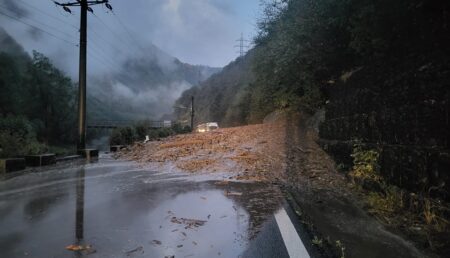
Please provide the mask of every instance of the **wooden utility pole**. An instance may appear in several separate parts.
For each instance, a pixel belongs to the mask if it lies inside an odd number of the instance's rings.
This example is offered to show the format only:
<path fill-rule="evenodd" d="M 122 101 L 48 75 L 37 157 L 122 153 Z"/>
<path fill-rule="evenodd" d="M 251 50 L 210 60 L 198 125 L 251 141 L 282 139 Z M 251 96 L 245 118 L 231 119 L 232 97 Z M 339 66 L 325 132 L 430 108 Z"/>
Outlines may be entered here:
<path fill-rule="evenodd" d="M 87 4 L 86 0 L 80 2 L 81 11 L 80 16 L 80 41 L 79 48 L 80 46 L 79 59 L 79 77 L 78 112 L 78 136 L 77 149 L 81 150 L 86 148 L 86 90 L 86 81 L 87 59 Z"/>
<path fill-rule="evenodd" d="M 93 1 L 83 0 L 79 0 L 75 2 L 70 2 L 64 3 L 54 2 L 57 6 L 62 6 L 66 12 L 72 13 L 70 7 L 80 7 L 80 41 L 79 46 L 80 50 L 79 55 L 79 81 L 78 104 L 78 134 L 77 149 L 82 150 L 86 149 L 86 85 L 87 63 L 87 11 L 94 13 L 90 6 L 94 5 L 103 4 L 110 10 L 112 10 L 111 6 L 108 2 L 108 0 L 99 0 Z"/>
<path fill-rule="evenodd" d="M 194 96 L 191 96 L 191 130 L 193 133 L 194 129 Z"/>

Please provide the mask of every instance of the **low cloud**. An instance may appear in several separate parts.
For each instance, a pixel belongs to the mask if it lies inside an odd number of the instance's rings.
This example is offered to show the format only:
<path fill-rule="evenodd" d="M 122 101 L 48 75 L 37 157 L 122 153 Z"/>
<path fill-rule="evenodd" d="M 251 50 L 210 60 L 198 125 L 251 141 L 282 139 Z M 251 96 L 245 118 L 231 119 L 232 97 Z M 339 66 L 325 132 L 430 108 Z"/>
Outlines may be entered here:
<path fill-rule="evenodd" d="M 2 3 L 7 10 L 15 15 L 20 18 L 25 17 L 30 15 L 30 12 L 26 9 L 19 5 L 17 0 L 3 0 Z"/>
<path fill-rule="evenodd" d="M 88 14 L 88 92 L 105 102 L 122 100 L 129 109 L 147 109 L 145 114 L 157 119 L 159 115 L 171 112 L 173 103 L 181 93 L 195 83 L 179 74 L 169 80 L 164 79 L 177 72 L 181 65 L 177 59 L 184 63 L 208 65 L 215 67 L 224 66 L 237 57 L 236 51 L 233 47 L 242 31 L 248 38 L 256 28 L 246 22 L 254 17 L 260 0 L 197 0 L 193 1 L 181 0 L 138 0 L 132 1 L 110 0 L 114 13 L 99 5 L 93 7 L 95 15 Z M 7 9 L 8 14 L 50 33 L 46 33 L 1 15 L 0 25 L 31 54 L 32 50 L 36 50 L 48 56 L 57 67 L 65 71 L 74 81 L 78 81 L 78 68 L 79 48 L 77 47 L 79 34 L 79 8 L 71 7 L 72 14 L 65 12 L 51 1 L 33 0 L 3 0 L 1 5 Z M 165 73 L 160 78 L 158 72 Z M 199 75 L 204 72 L 199 68 Z M 205 74 L 211 74 L 205 70 Z"/>
<path fill-rule="evenodd" d="M 111 99 L 113 103 L 121 103 L 121 106 L 114 106 L 114 108 L 121 113 L 125 112 L 128 110 L 133 111 L 134 114 L 140 114 L 139 119 L 158 119 L 163 115 L 172 112 L 172 107 L 175 102 L 175 100 L 179 98 L 182 92 L 193 86 L 185 81 L 180 81 L 178 82 L 172 82 L 168 84 L 157 87 L 154 89 L 147 89 L 143 86 L 141 91 L 137 93 L 132 91 L 130 86 L 119 82 L 112 85 L 112 92 L 109 93 L 112 99 Z"/>

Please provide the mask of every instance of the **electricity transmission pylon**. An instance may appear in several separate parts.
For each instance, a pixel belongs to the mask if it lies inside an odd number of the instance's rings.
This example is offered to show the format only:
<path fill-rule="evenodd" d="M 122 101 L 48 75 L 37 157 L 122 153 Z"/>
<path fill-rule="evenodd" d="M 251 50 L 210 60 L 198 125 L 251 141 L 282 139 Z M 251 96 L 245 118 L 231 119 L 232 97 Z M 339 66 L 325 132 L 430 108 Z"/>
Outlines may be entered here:
<path fill-rule="evenodd" d="M 244 56 L 246 53 L 247 52 L 246 49 L 247 49 L 251 46 L 245 44 L 248 44 L 249 40 L 244 39 L 243 33 L 241 33 L 241 37 L 237 40 L 235 41 L 239 42 L 239 44 L 234 46 L 235 48 L 239 48 L 239 50 L 238 52 L 240 57 Z"/>

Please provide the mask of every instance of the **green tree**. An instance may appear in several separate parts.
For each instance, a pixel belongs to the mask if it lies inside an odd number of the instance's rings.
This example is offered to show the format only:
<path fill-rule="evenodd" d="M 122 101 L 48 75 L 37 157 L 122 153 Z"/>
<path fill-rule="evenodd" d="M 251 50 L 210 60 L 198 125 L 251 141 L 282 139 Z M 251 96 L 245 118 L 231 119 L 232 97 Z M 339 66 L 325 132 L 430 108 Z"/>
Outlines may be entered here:
<path fill-rule="evenodd" d="M 29 72 L 26 82 L 28 90 L 26 98 L 28 107 L 25 113 L 34 123 L 38 130 L 38 138 L 46 143 L 51 143 L 55 144 L 67 142 L 72 142 L 74 139 L 74 130 L 76 127 L 75 88 L 70 79 L 52 65 L 49 59 L 42 54 L 34 51 L 32 64 L 29 65 Z"/>

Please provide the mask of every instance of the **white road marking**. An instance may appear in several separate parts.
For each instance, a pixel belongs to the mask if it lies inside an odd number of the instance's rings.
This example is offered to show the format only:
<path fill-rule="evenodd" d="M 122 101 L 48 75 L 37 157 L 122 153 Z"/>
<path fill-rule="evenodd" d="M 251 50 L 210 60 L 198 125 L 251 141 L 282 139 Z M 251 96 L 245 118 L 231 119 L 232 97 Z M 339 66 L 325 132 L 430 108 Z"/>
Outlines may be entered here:
<path fill-rule="evenodd" d="M 64 183 L 75 182 L 80 179 L 74 174 L 75 176 L 71 178 L 56 180 L 52 182 L 47 182 L 32 186 L 28 186 L 20 188 L 0 192 L 0 197 L 2 196 L 35 190 L 41 188 L 52 186 Z M 146 169 L 136 169 L 138 168 L 134 169 L 112 172 L 98 175 L 91 175 L 93 176 L 86 175 L 90 172 L 87 169 L 86 172 L 85 180 L 100 178 L 109 177 L 127 173 L 146 171 Z M 183 177 L 176 177 L 172 178 L 168 178 L 149 180 L 142 181 L 147 184 L 151 184 L 159 182 L 168 181 L 172 181 L 183 180 Z M 76 168 L 79 169 L 81 168 Z"/>
<path fill-rule="evenodd" d="M 308 258 L 310 257 L 302 241 L 296 231 L 294 226 L 284 208 L 282 208 L 274 215 L 285 245 L 287 249 L 288 253 L 291 258 Z"/>

